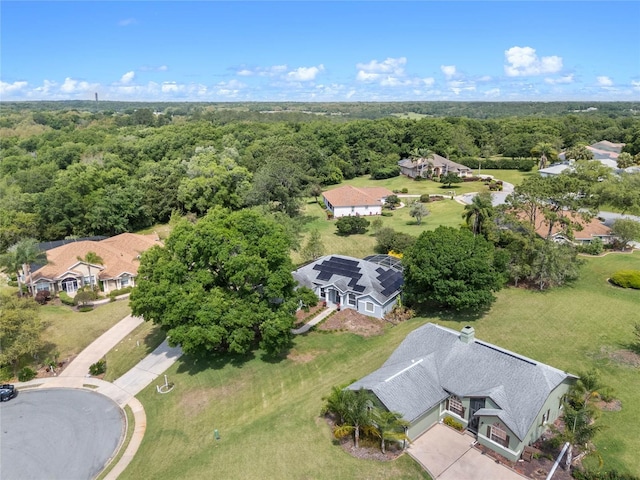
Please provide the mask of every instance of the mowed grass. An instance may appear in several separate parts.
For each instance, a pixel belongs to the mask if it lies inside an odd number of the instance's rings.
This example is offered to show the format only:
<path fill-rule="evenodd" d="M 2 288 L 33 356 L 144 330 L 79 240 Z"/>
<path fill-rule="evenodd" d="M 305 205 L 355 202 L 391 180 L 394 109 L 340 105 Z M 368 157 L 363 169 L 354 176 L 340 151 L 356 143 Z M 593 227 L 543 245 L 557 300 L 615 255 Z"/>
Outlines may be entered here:
<path fill-rule="evenodd" d="M 501 291 L 493 307 L 479 318 L 452 314 L 436 314 L 413 319 L 396 327 L 388 327 L 383 335 L 366 339 L 347 333 L 313 333 L 297 337 L 288 358 L 276 362 L 265 360 L 258 354 L 241 360 L 207 361 L 184 357 L 166 373 L 177 388 L 167 395 L 158 395 L 153 384 L 139 395 L 149 419 L 147 431 L 139 452 L 121 478 L 216 478 L 345 479 L 423 478 L 420 468 L 406 456 L 388 464 L 355 459 L 334 444 L 329 427 L 319 415 L 325 397 L 332 387 L 361 377 L 378 368 L 411 330 L 429 321 L 458 329 L 470 322 L 475 328 L 477 337 L 575 374 L 596 367 L 600 369 L 603 381 L 614 388 L 623 405 L 620 412 L 605 412 L 600 421 L 605 429 L 594 439 L 607 468 L 636 473 L 640 471 L 640 437 L 637 432 L 640 404 L 639 370 L 607 357 L 601 349 L 623 350 L 631 340 L 632 328 L 640 310 L 640 292 L 612 287 L 605 281 L 614 271 L 624 268 L 640 268 L 640 251 L 630 255 L 616 255 L 587 259 L 580 280 L 572 285 L 547 292 L 529 291 L 511 288 Z M 216 441 L 214 429 L 219 429 L 221 439 Z"/>
<path fill-rule="evenodd" d="M 383 363 L 393 349 L 420 321 L 416 320 L 387 331 L 384 335 L 366 339 L 347 333 L 323 334 L 318 332 L 295 338 L 295 345 L 288 358 L 275 362 L 261 359 L 260 354 L 236 361 L 196 361 L 188 357 L 183 358 L 167 372 L 168 380 L 175 383 L 175 389 L 169 394 L 159 395 L 153 385 L 138 395 L 147 413 L 148 424 L 142 446 L 121 479 L 156 478 L 197 479 L 219 478 L 230 479 L 411 479 L 428 478 L 419 465 L 406 455 L 392 462 L 380 462 L 356 459 L 343 451 L 333 440 L 330 427 L 320 415 L 324 395 L 328 394 L 332 386 L 342 384 L 364 375 Z M 221 438 L 216 441 L 214 432 L 217 428 Z"/>
<path fill-rule="evenodd" d="M 157 325 L 150 322 L 144 322 L 117 344 L 106 356 L 107 369 L 105 375 L 104 380 L 111 382 L 118 378 L 131 369 L 153 351 L 166 337 L 165 332 Z"/>
<path fill-rule="evenodd" d="M 615 287 L 606 282 L 612 273 L 621 269 L 640 269 L 640 251 L 633 254 L 610 254 L 604 257 L 587 259 L 579 280 L 573 285 L 544 292 L 523 290 L 510 288 L 499 292 L 497 301 L 488 313 L 478 320 L 470 322 L 479 338 L 575 374 L 596 368 L 601 372 L 601 381 L 615 390 L 615 396 L 622 401 L 622 410 L 617 412 L 604 412 L 599 422 L 604 428 L 595 438 L 595 443 L 607 469 L 613 469 L 638 474 L 640 470 L 640 436 L 637 431 L 640 417 L 640 369 L 615 359 L 608 352 L 625 352 L 632 340 L 634 323 L 640 321 L 640 291 Z M 434 317 L 428 319 L 455 329 L 461 329 L 467 320 L 453 317 L 449 319 Z"/>
<path fill-rule="evenodd" d="M 61 305 L 56 306 L 52 305 L 43 306 L 39 310 L 40 317 L 46 326 L 43 336 L 51 352 L 58 352 L 60 361 L 64 361 L 76 355 L 102 334 L 131 312 L 127 300 L 104 304 L 91 311 L 82 313 L 73 310 L 69 307 Z"/>

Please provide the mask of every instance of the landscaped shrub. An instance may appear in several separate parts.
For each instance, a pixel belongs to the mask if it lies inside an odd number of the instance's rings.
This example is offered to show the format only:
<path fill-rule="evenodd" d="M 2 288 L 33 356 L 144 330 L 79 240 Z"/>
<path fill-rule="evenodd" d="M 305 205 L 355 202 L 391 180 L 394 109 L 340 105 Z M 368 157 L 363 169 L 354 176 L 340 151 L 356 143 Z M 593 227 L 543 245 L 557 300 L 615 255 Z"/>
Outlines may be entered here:
<path fill-rule="evenodd" d="M 0 382 L 6 382 L 13 378 L 12 370 L 10 366 L 9 365 L 5 365 L 5 366 L 0 367 Z"/>
<path fill-rule="evenodd" d="M 350 216 L 348 217 L 342 217 L 337 220 L 336 225 L 337 230 L 339 235 L 364 234 L 371 223 L 366 218 L 357 216 Z"/>
<path fill-rule="evenodd" d="M 89 373 L 93 376 L 97 376 L 102 374 L 106 372 L 106 361 L 105 359 L 101 359 L 89 367 Z"/>
<path fill-rule="evenodd" d="M 615 470 L 605 471 L 597 471 L 595 472 L 583 470 L 577 468 L 572 470 L 571 474 L 574 479 L 579 480 L 640 480 L 640 477 L 630 474 L 620 473 Z"/>
<path fill-rule="evenodd" d="M 622 270 L 613 274 L 610 279 L 610 282 L 620 287 L 627 288 L 640 289 L 640 270 Z"/>
<path fill-rule="evenodd" d="M 430 202 L 430 195 L 428 194 L 422 194 L 419 199 L 420 203 L 426 203 Z"/>
<path fill-rule="evenodd" d="M 110 291 L 109 294 L 111 301 L 115 301 L 115 298 L 120 295 L 126 294 L 131 292 L 133 287 L 129 286 L 130 287 L 126 287 L 119 289 Z"/>
<path fill-rule="evenodd" d="M 49 290 L 41 290 L 37 292 L 35 297 L 35 301 L 41 305 L 45 305 L 47 301 L 51 299 L 51 294 Z"/>
<path fill-rule="evenodd" d="M 392 166 L 390 167 L 385 167 L 377 169 L 371 172 L 371 179 L 377 180 L 391 178 L 398 176 L 400 173 L 400 168 L 397 166 Z"/>
<path fill-rule="evenodd" d="M 531 171 L 538 161 L 530 159 L 506 159 L 494 160 L 470 158 L 460 159 L 457 162 L 472 169 L 476 169 L 480 168 L 489 170 L 494 169 L 517 170 L 524 171 Z"/>
<path fill-rule="evenodd" d="M 455 420 L 451 417 L 446 417 L 443 421 L 443 423 L 459 431 L 462 431 L 464 427 L 463 428 L 463 424 Z"/>
<path fill-rule="evenodd" d="M 393 216 L 393 212 L 389 211 L 382 210 L 384 211 L 381 212 L 381 216 L 385 217 L 389 217 Z"/>
<path fill-rule="evenodd" d="M 584 244 L 578 246 L 578 252 L 593 255 L 599 255 L 603 252 L 604 246 L 602 241 L 599 237 L 595 237 L 590 243 Z"/>
<path fill-rule="evenodd" d="M 62 303 L 69 306 L 75 306 L 75 302 L 74 299 L 69 296 L 66 292 L 62 291 L 59 293 L 59 297 Z"/>
<path fill-rule="evenodd" d="M 462 177 L 463 182 L 473 182 L 480 181 L 481 179 L 480 177 L 476 176 L 473 176 L 469 177 Z"/>
<path fill-rule="evenodd" d="M 402 188 L 401 191 L 401 193 L 406 194 L 408 193 L 408 188 L 404 187 L 406 188 Z"/>
<path fill-rule="evenodd" d="M 18 373 L 18 380 L 21 382 L 26 382 L 32 380 L 36 375 L 36 371 L 28 367 L 23 367 Z"/>

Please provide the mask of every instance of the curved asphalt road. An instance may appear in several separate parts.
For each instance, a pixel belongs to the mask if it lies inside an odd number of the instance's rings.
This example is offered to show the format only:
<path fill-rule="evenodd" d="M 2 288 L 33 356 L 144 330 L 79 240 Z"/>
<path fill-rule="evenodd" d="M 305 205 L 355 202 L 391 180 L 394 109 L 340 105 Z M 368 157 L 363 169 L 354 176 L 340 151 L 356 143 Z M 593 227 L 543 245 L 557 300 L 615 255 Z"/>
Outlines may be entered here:
<path fill-rule="evenodd" d="M 86 480 L 97 476 L 118 448 L 125 430 L 125 420 L 123 411 L 115 402 L 101 394 L 86 390 L 56 389 L 21 390 L 18 396 L 0 407 L 0 441 L 2 445 L 0 452 L 0 475 L 3 480 L 58 480 Z"/>

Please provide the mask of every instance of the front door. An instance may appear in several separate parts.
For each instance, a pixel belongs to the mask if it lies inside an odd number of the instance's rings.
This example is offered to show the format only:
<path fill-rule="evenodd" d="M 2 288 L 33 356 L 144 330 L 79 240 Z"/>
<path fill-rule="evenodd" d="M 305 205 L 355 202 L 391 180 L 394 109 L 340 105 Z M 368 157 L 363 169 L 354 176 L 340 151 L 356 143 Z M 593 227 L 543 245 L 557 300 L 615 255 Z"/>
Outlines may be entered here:
<path fill-rule="evenodd" d="M 477 411 L 485 407 L 485 398 L 471 398 L 470 403 L 470 408 L 469 423 L 467 427 L 471 432 L 477 433 L 479 424 L 479 417 L 474 415 Z"/>

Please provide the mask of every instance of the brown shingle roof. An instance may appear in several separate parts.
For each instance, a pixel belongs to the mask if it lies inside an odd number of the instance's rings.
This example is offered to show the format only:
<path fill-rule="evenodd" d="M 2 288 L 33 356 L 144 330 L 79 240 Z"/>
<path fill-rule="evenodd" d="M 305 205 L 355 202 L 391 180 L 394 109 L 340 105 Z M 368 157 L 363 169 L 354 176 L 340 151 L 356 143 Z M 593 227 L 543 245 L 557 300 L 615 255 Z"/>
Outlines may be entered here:
<path fill-rule="evenodd" d="M 44 266 L 33 273 L 33 282 L 41 278 L 54 279 L 62 276 L 66 272 L 72 270 L 79 262 L 78 257 L 84 258 L 88 252 L 93 252 L 103 259 L 104 264 L 100 268 L 99 279 L 115 278 L 125 272 L 136 275 L 139 262 L 138 257 L 141 253 L 155 245 L 160 245 L 156 235 L 141 235 L 129 233 L 124 233 L 119 235 L 99 241 L 83 241 L 70 243 L 47 251 L 47 258 L 50 263 Z"/>
<path fill-rule="evenodd" d="M 354 187 L 350 185 L 346 185 L 323 193 L 323 196 L 335 207 L 364 206 L 381 205 L 380 199 L 389 196 L 393 194 L 390 190 L 382 187 Z"/>
<path fill-rule="evenodd" d="M 575 240 L 590 240 L 596 237 L 611 236 L 611 229 L 605 225 L 597 218 L 593 218 L 589 221 L 585 221 L 580 215 L 569 212 L 563 212 L 564 216 L 569 218 L 572 224 L 582 226 L 582 231 L 573 227 L 573 236 Z M 540 211 L 536 216 L 536 221 L 535 230 L 537 234 L 543 238 L 546 238 L 549 231 L 549 224 Z M 558 234 L 562 234 L 564 230 L 562 229 L 560 224 L 555 223 L 551 231 L 551 236 Z"/>

